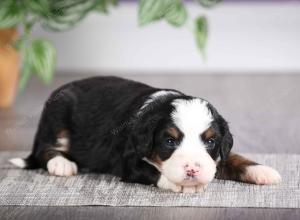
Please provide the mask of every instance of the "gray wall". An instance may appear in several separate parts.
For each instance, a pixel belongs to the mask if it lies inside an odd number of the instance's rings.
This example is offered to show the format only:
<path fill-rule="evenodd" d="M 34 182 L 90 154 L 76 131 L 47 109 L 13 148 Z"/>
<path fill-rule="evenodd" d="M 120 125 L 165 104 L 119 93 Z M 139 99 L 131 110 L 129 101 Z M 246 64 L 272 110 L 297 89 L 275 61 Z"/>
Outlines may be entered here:
<path fill-rule="evenodd" d="M 273 73 L 278 72 L 300 72 L 300 3 L 295 1 L 280 1 L 274 3 L 251 1 L 246 3 L 236 3 L 230 2 L 219 5 L 213 9 L 204 11 L 197 5 L 190 3 L 188 8 L 191 18 L 204 13 L 209 19 L 210 30 L 207 51 L 207 60 L 203 61 L 196 48 L 192 32 L 192 18 L 185 27 L 178 29 L 172 27 L 163 22 L 156 23 L 140 29 L 137 24 L 137 5 L 133 2 L 122 3 L 107 16 L 101 15 L 91 15 L 73 30 L 61 33 L 49 33 L 37 28 L 34 32 L 34 36 L 45 36 L 54 42 L 58 51 L 58 70 L 77 71 L 91 71 L 96 72 L 105 71 L 119 73 L 145 73 L 149 72 L 153 73 L 162 72 L 176 73 L 189 72 L 196 73 L 215 72 L 219 73 L 230 72 L 238 73 L 257 72 Z"/>

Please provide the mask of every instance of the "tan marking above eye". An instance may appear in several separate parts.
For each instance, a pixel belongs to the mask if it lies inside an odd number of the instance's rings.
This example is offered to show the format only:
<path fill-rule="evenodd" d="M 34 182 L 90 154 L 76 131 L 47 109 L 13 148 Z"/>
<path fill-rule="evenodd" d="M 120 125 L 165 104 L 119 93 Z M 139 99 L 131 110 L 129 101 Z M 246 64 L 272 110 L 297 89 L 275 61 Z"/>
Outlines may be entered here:
<path fill-rule="evenodd" d="M 175 139 L 179 139 L 180 138 L 180 134 L 177 128 L 173 127 L 171 127 L 167 129 L 168 134 Z"/>
<path fill-rule="evenodd" d="M 201 138 L 204 140 L 208 140 L 215 137 L 215 133 L 214 129 L 210 128 L 209 128 L 201 134 Z"/>

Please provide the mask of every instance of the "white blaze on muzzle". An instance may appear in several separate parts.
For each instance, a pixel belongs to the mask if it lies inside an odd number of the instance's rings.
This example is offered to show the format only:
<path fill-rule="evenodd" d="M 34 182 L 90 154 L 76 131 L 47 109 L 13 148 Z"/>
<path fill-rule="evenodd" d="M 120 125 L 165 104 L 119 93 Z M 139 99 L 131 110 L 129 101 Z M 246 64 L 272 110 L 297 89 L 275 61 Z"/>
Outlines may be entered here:
<path fill-rule="evenodd" d="M 171 157 L 162 163 L 161 167 L 161 171 L 170 181 L 180 185 L 193 185 L 206 184 L 210 182 L 214 178 L 216 170 L 216 164 L 207 152 L 202 152 L 198 150 L 194 150 L 189 149 L 188 152 L 184 147 L 178 149 L 173 153 Z"/>

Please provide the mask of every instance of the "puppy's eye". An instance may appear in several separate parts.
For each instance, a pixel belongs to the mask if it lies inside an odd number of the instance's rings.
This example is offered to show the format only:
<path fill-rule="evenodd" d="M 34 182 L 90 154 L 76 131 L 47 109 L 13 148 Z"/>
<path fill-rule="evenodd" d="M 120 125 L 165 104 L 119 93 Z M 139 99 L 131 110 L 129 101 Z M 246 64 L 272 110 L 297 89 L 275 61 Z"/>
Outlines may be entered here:
<path fill-rule="evenodd" d="M 211 138 L 212 139 L 207 140 L 206 143 L 208 149 L 211 149 L 215 147 L 215 140 Z"/>
<path fill-rule="evenodd" d="M 165 144 L 170 147 L 173 147 L 177 145 L 177 141 L 175 139 L 171 138 L 167 138 L 165 141 Z"/>

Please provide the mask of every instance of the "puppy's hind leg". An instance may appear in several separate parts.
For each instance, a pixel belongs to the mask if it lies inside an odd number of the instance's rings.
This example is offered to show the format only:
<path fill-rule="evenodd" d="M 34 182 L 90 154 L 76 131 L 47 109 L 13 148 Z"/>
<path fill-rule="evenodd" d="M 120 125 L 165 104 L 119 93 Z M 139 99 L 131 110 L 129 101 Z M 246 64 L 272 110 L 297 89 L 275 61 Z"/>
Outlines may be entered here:
<path fill-rule="evenodd" d="M 64 130 L 63 130 L 57 134 L 57 139 L 55 145 L 44 148 L 40 156 L 43 162 L 45 168 L 48 170 L 49 174 L 57 176 L 69 176 L 76 175 L 78 171 L 78 169 L 76 163 L 70 160 L 69 157 L 68 152 L 70 147 L 69 144 L 69 138 L 68 131 Z"/>
<path fill-rule="evenodd" d="M 53 93 L 45 104 L 39 124 L 35 139 L 32 154 L 26 159 L 16 158 L 11 160 L 13 164 L 19 167 L 27 169 L 34 168 L 45 168 L 50 174 L 58 176 L 69 176 L 77 174 L 77 165 L 72 160 L 71 162 L 70 149 L 71 142 L 69 144 L 71 137 L 70 129 L 71 125 L 72 111 L 75 101 L 72 88 L 65 87 L 58 90 Z"/>

